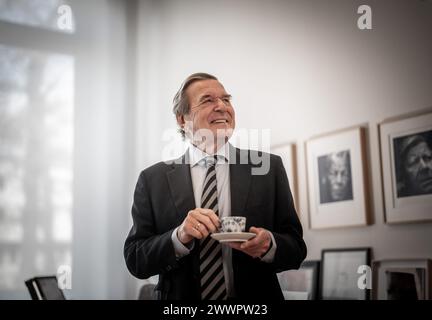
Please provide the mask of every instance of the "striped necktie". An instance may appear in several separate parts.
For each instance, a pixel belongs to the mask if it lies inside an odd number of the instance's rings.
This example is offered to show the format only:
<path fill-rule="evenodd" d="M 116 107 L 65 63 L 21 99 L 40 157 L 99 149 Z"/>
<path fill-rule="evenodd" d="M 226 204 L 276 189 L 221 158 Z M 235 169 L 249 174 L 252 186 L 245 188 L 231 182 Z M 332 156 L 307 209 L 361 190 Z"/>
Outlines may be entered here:
<path fill-rule="evenodd" d="M 209 236 L 208 237 L 200 241 L 200 274 L 201 296 L 201 300 L 226 300 L 227 294 L 223 267 L 222 258 L 222 248 L 220 243 Z M 201 207 L 211 209 L 218 215 L 218 209 L 217 186 L 215 165 L 217 161 L 217 156 L 206 158 L 206 163 L 207 169 L 201 201 Z"/>

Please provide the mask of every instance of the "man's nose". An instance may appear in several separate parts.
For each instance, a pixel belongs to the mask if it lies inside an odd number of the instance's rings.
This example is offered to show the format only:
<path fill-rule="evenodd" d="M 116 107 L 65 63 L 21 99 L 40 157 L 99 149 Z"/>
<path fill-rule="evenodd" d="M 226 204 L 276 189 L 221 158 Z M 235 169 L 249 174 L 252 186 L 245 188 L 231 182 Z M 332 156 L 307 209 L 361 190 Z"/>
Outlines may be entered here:
<path fill-rule="evenodd" d="M 227 107 L 227 106 L 223 100 L 221 99 L 223 98 L 218 97 L 216 100 L 216 105 L 215 103 L 214 111 L 222 111 L 220 112 L 226 111 Z"/>
<path fill-rule="evenodd" d="M 432 169 L 432 161 L 429 160 L 424 157 L 421 157 L 419 163 L 420 168 L 423 169 Z"/>

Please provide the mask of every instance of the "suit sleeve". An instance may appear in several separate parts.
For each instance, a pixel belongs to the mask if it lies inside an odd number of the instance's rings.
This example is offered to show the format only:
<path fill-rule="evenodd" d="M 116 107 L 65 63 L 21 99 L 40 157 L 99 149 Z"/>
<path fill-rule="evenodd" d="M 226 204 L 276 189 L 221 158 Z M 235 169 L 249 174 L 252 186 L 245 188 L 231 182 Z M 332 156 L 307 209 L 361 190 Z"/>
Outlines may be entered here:
<path fill-rule="evenodd" d="M 303 230 L 295 209 L 292 195 L 290 189 L 286 172 L 281 158 L 277 155 L 275 168 L 276 172 L 275 177 L 276 189 L 275 196 L 275 229 L 273 233 L 277 246 L 274 259 L 273 264 L 277 272 L 290 269 L 298 269 L 305 258 L 307 254 L 307 250 L 306 245 L 303 239 Z"/>
<path fill-rule="evenodd" d="M 170 270 L 176 267 L 178 263 L 176 258 L 171 236 L 174 229 L 168 231 L 162 234 L 157 234 L 154 221 L 154 212 L 150 200 L 148 187 L 146 182 L 145 171 L 140 174 L 135 190 L 132 211 L 133 225 L 125 242 L 124 249 L 124 257 L 129 271 L 137 278 L 144 279 Z"/>

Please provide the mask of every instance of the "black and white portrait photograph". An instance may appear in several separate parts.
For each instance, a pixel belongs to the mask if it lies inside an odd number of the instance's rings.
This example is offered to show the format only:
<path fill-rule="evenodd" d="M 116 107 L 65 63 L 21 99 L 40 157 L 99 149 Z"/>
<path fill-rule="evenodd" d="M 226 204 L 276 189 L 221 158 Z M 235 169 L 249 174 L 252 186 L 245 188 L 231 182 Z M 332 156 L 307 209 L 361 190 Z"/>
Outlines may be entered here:
<path fill-rule="evenodd" d="M 345 150 L 343 151 L 337 152 L 318 157 L 318 165 L 320 196 L 320 204 L 332 202 L 351 200 L 353 199 L 352 186 L 351 169 L 350 150 Z"/>
<path fill-rule="evenodd" d="M 432 180 L 432 111 L 425 111 L 420 114 L 407 114 L 385 120 L 379 125 L 381 144 L 381 156 L 382 178 L 385 203 L 385 217 L 386 223 L 422 222 L 432 220 Z"/>
<path fill-rule="evenodd" d="M 395 173 L 396 177 L 397 191 L 397 198 L 429 194 L 432 194 L 432 130 L 429 131 L 421 132 L 414 134 L 400 137 L 393 139 Z"/>
<path fill-rule="evenodd" d="M 369 209 L 368 166 L 365 154 L 365 128 L 358 126 L 325 133 L 310 139 L 306 142 L 307 165 L 308 175 L 309 207 L 310 224 L 312 229 L 336 228 L 350 226 L 363 226 L 369 224 Z"/>

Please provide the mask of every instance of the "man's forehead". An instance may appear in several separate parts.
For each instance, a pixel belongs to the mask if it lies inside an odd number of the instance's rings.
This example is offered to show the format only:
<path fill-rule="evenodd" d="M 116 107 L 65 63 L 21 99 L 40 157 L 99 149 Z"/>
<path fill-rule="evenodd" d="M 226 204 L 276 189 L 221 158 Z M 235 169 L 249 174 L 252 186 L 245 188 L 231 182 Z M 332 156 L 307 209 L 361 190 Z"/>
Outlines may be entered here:
<path fill-rule="evenodd" d="M 203 80 L 197 81 L 191 84 L 188 89 L 188 93 L 193 96 L 197 98 L 199 98 L 203 96 L 216 93 L 220 94 L 221 93 L 226 94 L 225 88 L 223 86 L 219 81 L 211 79 L 207 80 Z"/>
<path fill-rule="evenodd" d="M 426 142 L 423 141 L 413 146 L 409 151 L 410 153 L 415 152 L 413 153 L 420 152 L 430 151 L 430 150 Z"/>

